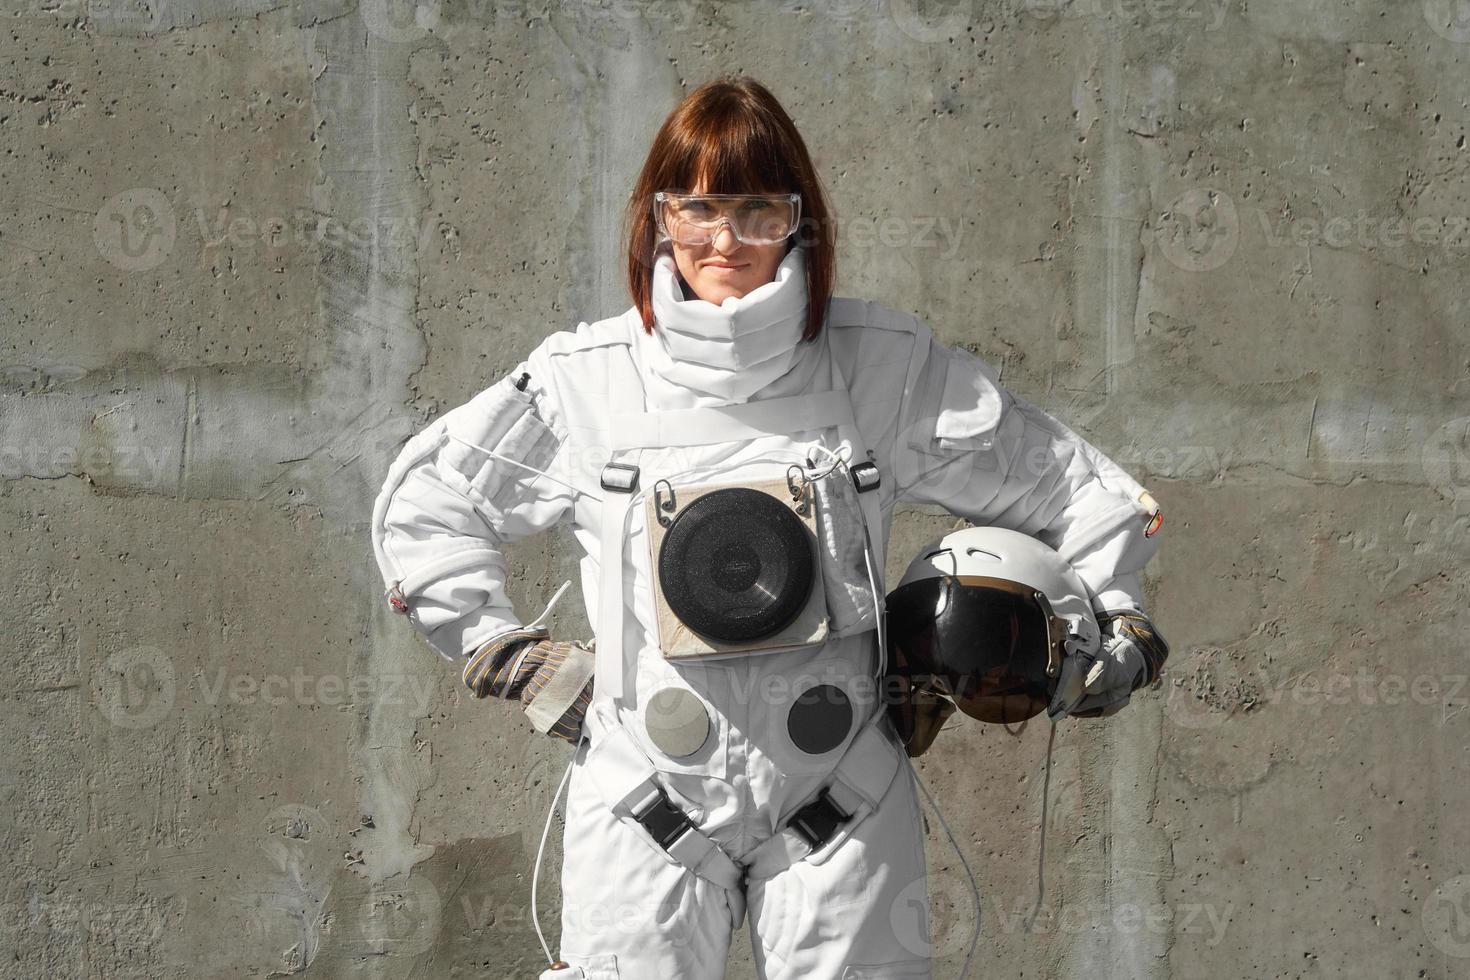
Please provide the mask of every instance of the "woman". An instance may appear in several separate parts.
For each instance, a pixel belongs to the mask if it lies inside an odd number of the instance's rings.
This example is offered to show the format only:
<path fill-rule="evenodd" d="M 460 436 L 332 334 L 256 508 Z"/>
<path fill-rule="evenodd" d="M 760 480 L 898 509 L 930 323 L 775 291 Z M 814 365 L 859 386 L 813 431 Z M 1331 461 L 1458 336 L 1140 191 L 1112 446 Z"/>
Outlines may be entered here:
<path fill-rule="evenodd" d="M 1158 674 L 1166 649 L 1150 642 L 1138 575 L 1156 548 L 1157 515 L 1139 485 L 1067 427 L 1002 388 L 986 362 L 938 343 L 924 323 L 871 302 L 832 298 L 834 234 L 815 169 L 791 120 L 767 89 L 745 77 L 714 81 L 687 95 L 660 128 L 629 202 L 627 271 L 634 304 L 624 314 L 551 335 L 507 376 L 411 439 L 395 463 L 374 510 L 374 544 L 393 604 L 462 674 L 474 695 L 519 698 L 536 729 L 576 742 L 566 816 L 561 953 L 568 977 L 721 978 L 731 935 L 749 912 L 757 968 L 764 978 L 929 977 L 922 819 L 906 755 L 924 751 L 935 726 L 902 743 L 880 709 L 882 569 L 892 507 L 901 500 L 939 504 L 975 523 L 1012 527 L 1067 553 L 1110 632 L 1081 702 L 1053 705 L 1054 714 L 1109 714 Z M 503 545 L 565 521 L 583 548 L 582 595 L 597 636 L 591 651 L 518 619 L 507 597 Z"/>

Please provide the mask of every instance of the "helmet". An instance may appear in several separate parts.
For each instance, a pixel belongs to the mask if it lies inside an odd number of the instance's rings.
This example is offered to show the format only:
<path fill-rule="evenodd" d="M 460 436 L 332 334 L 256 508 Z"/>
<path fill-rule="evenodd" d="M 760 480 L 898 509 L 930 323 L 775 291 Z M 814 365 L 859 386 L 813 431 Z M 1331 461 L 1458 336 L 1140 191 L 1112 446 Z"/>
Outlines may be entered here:
<path fill-rule="evenodd" d="M 1013 723 L 1030 718 L 1049 706 L 1061 677 L 1063 658 L 1070 654 L 1095 655 L 1100 647 L 1100 630 L 1091 606 L 1091 595 L 1075 571 L 1056 551 L 1034 537 L 1001 527 L 970 527 L 947 534 L 923 547 L 887 599 L 888 675 L 897 675 L 899 692 L 936 691 L 950 696 L 963 712 L 984 722 Z M 913 731 L 912 706 L 901 700 L 890 707 L 896 725 L 907 742 Z"/>

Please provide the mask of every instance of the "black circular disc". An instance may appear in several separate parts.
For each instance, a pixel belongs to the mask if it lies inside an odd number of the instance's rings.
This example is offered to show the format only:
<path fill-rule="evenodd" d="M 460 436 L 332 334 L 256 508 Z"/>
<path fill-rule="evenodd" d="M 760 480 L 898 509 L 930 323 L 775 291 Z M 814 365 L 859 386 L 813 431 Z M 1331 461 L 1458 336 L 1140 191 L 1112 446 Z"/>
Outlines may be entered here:
<path fill-rule="evenodd" d="M 843 742 L 851 726 L 853 710 L 846 692 L 834 685 L 819 685 L 804 692 L 792 705 L 788 713 L 788 734 L 795 745 L 805 753 L 819 755 L 831 751 Z"/>
<path fill-rule="evenodd" d="M 815 569 L 809 531 L 792 510 L 770 494 L 742 486 L 711 491 L 695 500 L 675 517 L 660 546 L 658 566 L 659 583 L 671 611 L 688 627 L 704 637 L 725 642 L 750 642 L 772 635 L 790 624 L 803 611 L 814 585 Z"/>

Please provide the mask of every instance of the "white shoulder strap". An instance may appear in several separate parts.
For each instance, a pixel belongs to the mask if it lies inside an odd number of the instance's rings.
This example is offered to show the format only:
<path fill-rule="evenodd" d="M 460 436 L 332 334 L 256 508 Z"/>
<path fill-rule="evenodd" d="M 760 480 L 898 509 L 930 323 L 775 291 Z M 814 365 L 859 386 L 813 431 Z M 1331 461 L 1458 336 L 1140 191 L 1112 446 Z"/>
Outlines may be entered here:
<path fill-rule="evenodd" d="M 825 392 L 807 393 L 723 406 L 652 412 L 620 413 L 609 417 L 607 433 L 611 449 L 682 447 L 746 441 L 768 435 L 789 433 L 796 430 L 814 429 L 847 423 L 851 417 L 851 403 L 844 388 Z"/>
<path fill-rule="evenodd" d="M 604 482 L 601 508 L 599 558 L 599 602 L 596 629 L 594 690 L 619 700 L 624 696 L 623 617 L 625 574 L 622 555 L 635 487 L 629 486 L 626 492 L 611 488 Z M 630 416 L 642 412 L 645 400 L 644 387 L 631 346 L 637 338 L 633 331 L 642 330 L 635 306 L 624 317 L 629 343 L 621 355 L 608 358 L 605 391 L 608 402 L 604 426 L 598 433 L 599 447 L 611 457 L 624 447 L 612 445 L 616 430 L 605 425 L 606 418 Z M 637 466 L 636 453 L 631 464 Z"/>

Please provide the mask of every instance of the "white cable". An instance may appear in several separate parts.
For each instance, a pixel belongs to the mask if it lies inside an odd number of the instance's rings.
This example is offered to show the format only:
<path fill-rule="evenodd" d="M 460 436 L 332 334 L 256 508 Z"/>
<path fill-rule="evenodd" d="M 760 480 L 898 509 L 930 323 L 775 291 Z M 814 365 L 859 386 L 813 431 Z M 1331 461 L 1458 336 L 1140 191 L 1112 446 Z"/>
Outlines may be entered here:
<path fill-rule="evenodd" d="M 541 928 L 537 906 L 537 894 L 539 882 L 539 872 L 552 820 L 562 793 L 569 780 L 576 759 L 586 735 L 584 730 L 579 737 L 578 742 L 552 800 L 539 844 L 534 866 L 531 896 L 533 924 L 548 964 L 556 962 L 556 958 L 551 953 Z"/>
<path fill-rule="evenodd" d="M 813 442 L 807 445 L 808 452 L 807 457 L 810 461 L 812 451 L 817 450 L 828 456 L 832 461 L 825 470 L 807 475 L 809 480 L 821 479 L 829 474 L 840 464 L 845 468 L 851 457 L 852 449 L 851 445 L 845 442 L 835 452 L 830 449 L 820 442 Z M 811 464 L 814 469 L 815 464 Z"/>
<path fill-rule="evenodd" d="M 596 494 L 573 485 L 553 476 L 545 471 L 485 448 L 446 431 L 446 437 L 500 460 L 545 477 L 550 480 L 563 486 L 577 494 L 583 495 L 601 503 L 603 499 Z"/>
<path fill-rule="evenodd" d="M 968 976 L 971 963 L 980 935 L 982 909 L 980 893 L 972 870 L 948 825 L 935 799 L 919 775 L 910 758 L 905 756 L 911 775 L 932 809 L 964 868 L 974 904 L 975 914 L 971 943 L 961 970 L 960 980 L 964 980 Z"/>
<path fill-rule="evenodd" d="M 553 596 L 541 614 L 528 624 L 523 627 L 525 629 L 535 629 L 539 627 L 544 619 L 548 616 L 557 602 L 568 587 L 572 584 L 571 580 L 566 580 Z"/>
<path fill-rule="evenodd" d="M 886 676 L 887 663 L 886 622 L 885 598 L 879 595 L 874 573 L 870 538 L 864 528 L 864 552 L 865 566 L 870 584 L 870 591 L 874 598 L 879 658 L 877 677 L 881 690 L 886 689 L 882 686 Z"/>
<path fill-rule="evenodd" d="M 864 525 L 864 556 L 870 584 L 870 590 L 874 598 L 878 637 L 879 655 L 878 679 L 881 686 L 886 676 L 887 662 L 886 599 L 880 595 L 876 582 L 870 537 Z"/>
<path fill-rule="evenodd" d="M 555 812 L 562 793 L 569 780 L 577 754 L 586 736 L 585 729 L 579 736 L 578 742 L 552 800 L 542 834 L 533 870 L 532 893 L 531 899 L 534 927 L 549 964 L 555 962 L 541 929 L 537 907 L 537 892 L 539 881 L 539 872 L 548 835 Z M 534 629 L 539 627 L 571 584 L 571 580 L 566 580 L 558 589 L 540 615 L 523 628 Z"/>
<path fill-rule="evenodd" d="M 562 595 L 571 584 L 571 580 L 566 580 L 537 618 L 517 629 L 525 631 L 534 631 L 541 627 L 543 621 L 550 613 L 555 605 Z M 533 639 L 517 640 L 520 648 L 512 664 L 508 676 L 512 678 L 519 677 L 522 666 L 536 645 Z"/>

